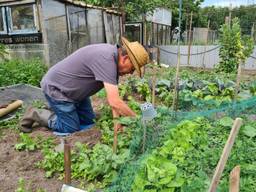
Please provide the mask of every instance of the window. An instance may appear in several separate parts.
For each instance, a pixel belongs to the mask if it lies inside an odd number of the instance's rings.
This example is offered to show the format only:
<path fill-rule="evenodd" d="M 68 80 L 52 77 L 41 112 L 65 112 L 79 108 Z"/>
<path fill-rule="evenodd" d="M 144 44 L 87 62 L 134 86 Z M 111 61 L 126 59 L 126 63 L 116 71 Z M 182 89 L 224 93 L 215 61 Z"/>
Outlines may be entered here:
<path fill-rule="evenodd" d="M 6 29 L 5 16 L 5 11 L 3 7 L 1 7 L 0 10 L 0 34 L 7 33 Z"/>
<path fill-rule="evenodd" d="M 133 41 L 137 41 L 141 43 L 143 42 L 143 28 L 142 23 L 130 23 L 128 24 L 129 23 L 125 24 L 125 33 L 127 36 L 129 40 Z"/>
<path fill-rule="evenodd" d="M 13 34 L 24 33 L 33 33 L 37 32 L 36 21 L 36 8 L 34 4 L 25 4 L 27 5 L 22 5 L 12 6 L 7 8 L 8 14 L 8 20 L 9 28 L 9 32 Z"/>

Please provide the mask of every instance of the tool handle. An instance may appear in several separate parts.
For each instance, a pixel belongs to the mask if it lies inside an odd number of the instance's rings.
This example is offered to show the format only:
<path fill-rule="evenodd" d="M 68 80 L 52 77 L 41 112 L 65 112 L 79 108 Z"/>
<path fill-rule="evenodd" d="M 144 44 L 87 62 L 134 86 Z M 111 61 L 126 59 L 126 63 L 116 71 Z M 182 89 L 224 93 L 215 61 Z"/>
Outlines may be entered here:
<path fill-rule="evenodd" d="M 18 108 L 23 104 L 23 101 L 21 100 L 17 100 L 13 102 L 6 107 L 5 108 L 1 108 L 0 111 L 0 117 L 1 117 L 8 114 L 9 113 Z"/>

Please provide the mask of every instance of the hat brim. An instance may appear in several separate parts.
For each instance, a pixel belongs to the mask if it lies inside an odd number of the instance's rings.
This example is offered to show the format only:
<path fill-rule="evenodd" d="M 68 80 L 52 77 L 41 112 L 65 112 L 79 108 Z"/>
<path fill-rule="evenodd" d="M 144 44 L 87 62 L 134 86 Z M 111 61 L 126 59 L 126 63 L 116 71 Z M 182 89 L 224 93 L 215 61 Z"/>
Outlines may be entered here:
<path fill-rule="evenodd" d="M 142 76 L 142 74 L 141 69 L 135 56 L 129 45 L 130 42 L 126 39 L 126 38 L 122 37 L 122 41 L 123 45 L 125 48 L 129 57 L 129 58 L 131 61 L 135 69 L 140 77 Z"/>

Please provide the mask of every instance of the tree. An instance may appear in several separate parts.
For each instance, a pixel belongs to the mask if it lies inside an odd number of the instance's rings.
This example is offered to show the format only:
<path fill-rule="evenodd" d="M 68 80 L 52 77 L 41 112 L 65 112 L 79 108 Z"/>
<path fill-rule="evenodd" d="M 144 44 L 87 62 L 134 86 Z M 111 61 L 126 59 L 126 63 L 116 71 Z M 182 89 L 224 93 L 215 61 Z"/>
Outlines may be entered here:
<path fill-rule="evenodd" d="M 225 22 L 225 17 L 229 15 L 229 9 L 226 7 L 220 7 L 208 6 L 210 7 L 200 8 L 199 10 L 195 16 L 194 21 L 195 19 L 195 25 L 201 27 L 207 27 L 208 20 L 210 20 L 210 29 L 215 30 L 219 30 L 222 24 L 223 25 Z"/>
<path fill-rule="evenodd" d="M 128 20 L 135 20 L 139 19 L 142 14 L 153 12 L 155 8 L 163 7 L 172 10 L 174 27 L 177 26 L 178 20 L 178 13 L 179 1 L 175 0 L 123 0 L 125 6 L 125 10 L 127 17 Z M 116 7 L 120 10 L 122 6 L 122 1 L 118 0 L 81 0 L 89 4 L 106 7 Z M 183 8 L 182 12 L 188 12 L 195 11 L 195 12 L 199 9 L 199 5 L 205 0 L 183 0 Z"/>
<path fill-rule="evenodd" d="M 198 12 L 194 16 L 194 24 L 197 26 L 203 27 L 207 27 L 207 21 L 210 20 L 210 28 L 213 30 L 219 30 L 219 29 L 225 22 L 225 17 L 229 16 L 229 8 L 227 7 L 220 7 L 210 6 L 208 7 L 200 8 Z M 256 6 L 255 5 L 251 5 L 249 6 L 245 6 L 235 7 L 231 10 L 232 14 L 232 18 L 238 17 L 240 19 L 240 23 L 241 29 L 242 34 L 247 34 L 248 36 L 251 32 L 251 29 L 253 24 L 256 20 L 256 13 L 255 15 L 256 10 Z"/>
<path fill-rule="evenodd" d="M 220 62 L 217 66 L 217 71 L 220 71 L 228 73 L 233 73 L 237 72 L 238 65 L 245 62 L 245 60 L 249 57 L 252 52 L 254 47 L 252 39 L 247 36 L 242 37 L 241 32 L 239 20 L 238 18 L 234 18 L 232 21 L 232 27 L 227 24 L 222 25 L 221 29 L 220 30 L 221 33 L 220 40 L 221 47 L 219 53 L 220 58 Z"/>

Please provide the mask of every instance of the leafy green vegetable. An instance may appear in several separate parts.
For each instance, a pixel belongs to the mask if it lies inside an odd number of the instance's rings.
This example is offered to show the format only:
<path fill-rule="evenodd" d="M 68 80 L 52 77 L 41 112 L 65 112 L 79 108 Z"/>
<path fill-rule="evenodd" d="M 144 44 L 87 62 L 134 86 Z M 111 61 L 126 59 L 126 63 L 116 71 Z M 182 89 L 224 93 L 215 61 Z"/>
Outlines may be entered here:
<path fill-rule="evenodd" d="M 232 118 L 228 117 L 224 117 L 219 120 L 219 124 L 224 127 L 231 127 L 233 123 L 234 120 Z"/>
<path fill-rule="evenodd" d="M 248 125 L 243 128 L 243 132 L 246 136 L 251 137 L 251 138 L 256 136 L 256 128 L 252 126 Z"/>
<path fill-rule="evenodd" d="M 38 148 L 37 143 L 30 137 L 29 136 L 29 135 L 24 133 L 20 133 L 20 138 L 21 142 L 17 144 L 15 144 L 15 149 L 18 150 L 34 151 L 35 150 Z"/>

